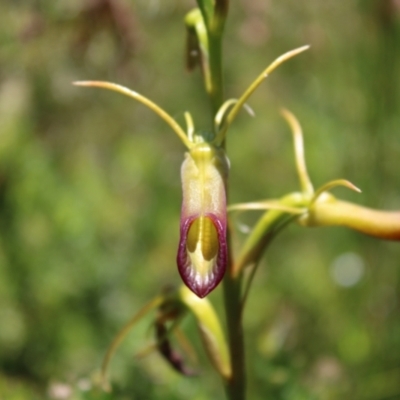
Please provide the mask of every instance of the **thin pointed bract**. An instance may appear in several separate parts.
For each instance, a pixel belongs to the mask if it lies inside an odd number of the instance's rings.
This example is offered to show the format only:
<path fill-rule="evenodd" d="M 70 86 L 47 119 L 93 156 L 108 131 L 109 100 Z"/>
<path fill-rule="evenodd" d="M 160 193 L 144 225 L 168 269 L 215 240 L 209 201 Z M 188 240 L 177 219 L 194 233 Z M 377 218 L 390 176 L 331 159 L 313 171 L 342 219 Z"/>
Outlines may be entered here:
<path fill-rule="evenodd" d="M 303 135 L 301 127 L 298 121 L 294 115 L 289 111 L 285 109 L 281 109 L 281 113 L 286 120 L 290 127 L 292 132 L 294 145 L 296 165 L 302 191 L 306 194 L 312 196 L 314 191 L 313 186 L 310 179 L 308 174 L 305 160 L 304 145 Z"/>
<path fill-rule="evenodd" d="M 190 148 L 192 145 L 182 128 L 179 125 L 172 117 L 155 103 L 144 96 L 121 85 L 109 82 L 103 81 L 77 81 L 72 83 L 77 86 L 94 87 L 106 89 L 120 93 L 132 98 L 136 100 L 145 105 L 153 111 L 169 125 L 178 136 L 186 147 Z"/>
<path fill-rule="evenodd" d="M 361 193 L 361 190 L 349 181 L 344 179 L 337 179 L 339 180 L 334 180 L 329 182 L 325 184 L 316 191 L 311 199 L 309 207 L 310 207 L 316 202 L 317 202 L 321 195 L 322 195 L 326 192 L 336 187 L 341 186 L 346 187 L 356 192 Z"/>

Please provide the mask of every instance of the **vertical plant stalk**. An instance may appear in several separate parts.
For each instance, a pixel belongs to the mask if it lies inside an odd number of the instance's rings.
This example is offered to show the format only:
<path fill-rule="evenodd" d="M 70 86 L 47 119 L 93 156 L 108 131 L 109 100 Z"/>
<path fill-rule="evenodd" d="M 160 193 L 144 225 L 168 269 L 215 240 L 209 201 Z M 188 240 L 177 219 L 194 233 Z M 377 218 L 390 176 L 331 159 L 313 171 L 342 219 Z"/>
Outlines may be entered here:
<path fill-rule="evenodd" d="M 231 364 L 231 375 L 226 381 L 226 395 L 229 400 L 245 400 L 246 394 L 246 380 L 244 338 L 241 298 L 242 274 L 234 276 L 233 269 L 233 257 L 231 249 L 232 244 L 229 223 L 228 226 L 227 240 L 228 246 L 228 257 L 227 270 L 223 282 L 224 303 L 227 327 L 227 332 L 228 342 Z M 210 65 L 212 85 L 212 92 L 210 95 L 213 115 L 216 115 L 224 100 L 224 87 L 222 65 L 222 29 L 216 29 L 216 34 L 210 33 Z M 226 187 L 227 198 L 228 196 L 228 191 Z"/>
<path fill-rule="evenodd" d="M 228 255 L 227 270 L 223 280 L 223 286 L 224 304 L 227 327 L 227 334 L 231 365 L 231 376 L 225 380 L 225 388 L 228 400 L 245 400 L 246 383 L 245 364 L 244 335 L 242 321 L 241 293 L 242 279 L 242 274 L 235 275 L 233 271 L 233 261 L 231 247 L 231 241 L 230 228 L 228 223 L 227 233 Z M 210 94 L 210 99 L 213 112 L 215 116 L 223 102 L 222 58 L 222 54 L 221 37 L 216 38 L 217 45 L 213 46 L 213 41 L 210 36 L 210 64 L 212 84 L 212 91 Z M 228 199 L 228 188 L 226 188 L 226 194 Z"/>
<path fill-rule="evenodd" d="M 215 116 L 223 103 L 224 97 L 223 83 L 222 60 L 222 33 L 216 32 L 217 33 L 209 32 L 209 58 L 210 74 L 211 82 L 209 95 L 211 104 L 212 118 Z"/>
<path fill-rule="evenodd" d="M 227 331 L 228 342 L 231 364 L 231 375 L 224 380 L 227 398 L 230 400 L 245 400 L 245 367 L 244 338 L 242 322 L 241 292 L 242 274 L 234 276 L 233 269 L 234 262 L 232 258 L 230 234 L 228 225 L 227 239 L 228 247 L 228 256 L 227 269 L 223 281 L 224 303 L 225 311 L 227 322 Z M 216 0 L 213 2 L 210 0 L 197 0 L 198 4 L 203 16 L 207 30 L 208 38 L 209 60 L 209 73 L 210 83 L 208 92 L 212 113 L 212 117 L 216 116 L 224 101 L 224 89 L 222 59 L 222 44 L 224 25 L 228 11 L 229 0 Z M 218 128 L 213 124 L 215 130 Z M 226 144 L 223 141 L 222 146 Z"/>

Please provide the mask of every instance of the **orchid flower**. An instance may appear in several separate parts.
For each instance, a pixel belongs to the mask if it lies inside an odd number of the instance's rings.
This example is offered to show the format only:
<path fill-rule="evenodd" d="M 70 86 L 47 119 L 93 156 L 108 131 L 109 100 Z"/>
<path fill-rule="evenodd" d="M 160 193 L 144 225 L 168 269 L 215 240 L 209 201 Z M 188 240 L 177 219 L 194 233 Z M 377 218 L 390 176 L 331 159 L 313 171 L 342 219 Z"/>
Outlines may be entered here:
<path fill-rule="evenodd" d="M 80 81 L 73 83 L 78 86 L 97 87 L 112 90 L 128 96 L 140 102 L 152 110 L 166 122 L 181 140 L 188 150 L 182 165 L 181 174 L 183 196 L 180 225 L 180 237 L 177 258 L 178 271 L 186 285 L 201 299 L 211 292 L 219 283 L 223 277 L 226 270 L 228 257 L 227 238 L 226 184 L 229 168 L 229 162 L 224 150 L 224 142 L 228 128 L 253 92 L 271 72 L 283 62 L 306 50 L 309 46 L 304 46 L 297 49 L 290 51 L 279 57 L 265 69 L 247 89 L 239 99 L 229 99 L 223 104 L 215 115 L 214 124 L 214 134 L 197 133 L 190 113 L 185 113 L 187 128 L 186 133 L 182 128 L 169 114 L 156 104 L 142 95 L 118 84 L 101 81 Z"/>

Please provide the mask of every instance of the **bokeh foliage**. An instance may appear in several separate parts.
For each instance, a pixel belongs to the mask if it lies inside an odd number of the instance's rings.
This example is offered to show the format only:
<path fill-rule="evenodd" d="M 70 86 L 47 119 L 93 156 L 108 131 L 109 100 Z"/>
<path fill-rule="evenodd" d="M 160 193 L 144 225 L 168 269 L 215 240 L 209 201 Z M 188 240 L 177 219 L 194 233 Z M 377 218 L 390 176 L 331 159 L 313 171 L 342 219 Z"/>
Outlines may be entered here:
<path fill-rule="evenodd" d="M 22 2 L 5 0 L 0 5 L 0 399 L 60 398 L 70 392 L 73 399 L 204 399 L 221 396 L 218 380 L 201 356 L 202 374 L 199 378 L 182 378 L 168 368 L 157 353 L 138 359 L 131 357 L 152 342 L 146 320 L 131 335 L 112 365 L 116 389 L 112 396 L 89 389 L 92 372 L 98 367 L 109 341 L 126 320 L 165 284 L 179 284 L 175 263 L 181 195 L 179 173 L 183 147 L 160 119 L 141 105 L 115 94 L 70 86 L 76 79 L 98 79 L 116 81 L 149 96 L 182 122 L 184 110 L 190 110 L 199 126 L 207 127 L 210 119 L 198 71 L 191 75 L 184 72 L 184 15 L 195 3 L 188 0 L 48 1 Z M 225 62 L 227 97 L 237 96 L 271 60 L 283 52 L 304 44 L 311 44 L 311 50 L 280 67 L 250 100 L 257 118 L 253 120 L 244 113 L 232 127 L 227 145 L 232 165 L 230 193 L 233 202 L 277 197 L 298 188 L 289 131 L 277 112 L 281 105 L 295 112 L 304 129 L 308 169 L 316 186 L 335 178 L 348 178 L 364 191 L 360 196 L 341 189 L 341 197 L 375 208 L 400 209 L 399 179 L 400 137 L 400 7 L 395 0 L 307 1 L 233 0 L 226 29 Z M 396 399 L 400 394 L 400 244 L 379 241 L 339 228 L 309 229 L 293 226 L 277 239 L 259 270 L 246 312 L 247 342 L 250 399 L 303 399 Z M 190 320 L 185 330 L 199 342 Z M 219 305 L 221 295 L 218 291 L 210 297 Z M 252 215 L 239 220 L 251 224 Z"/>

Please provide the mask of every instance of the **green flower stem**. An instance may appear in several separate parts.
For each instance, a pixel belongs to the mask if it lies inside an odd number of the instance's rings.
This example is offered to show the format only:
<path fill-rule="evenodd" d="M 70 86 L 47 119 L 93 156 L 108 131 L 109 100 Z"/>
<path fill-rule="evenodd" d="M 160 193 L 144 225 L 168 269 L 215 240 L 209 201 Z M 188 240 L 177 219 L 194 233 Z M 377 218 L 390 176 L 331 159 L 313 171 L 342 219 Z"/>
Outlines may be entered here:
<path fill-rule="evenodd" d="M 230 254 L 227 270 L 224 278 L 223 285 L 225 311 L 227 322 L 229 349 L 229 357 L 231 361 L 231 372 L 230 376 L 224 379 L 227 398 L 230 400 L 245 400 L 245 392 L 246 382 L 245 371 L 244 338 L 242 320 L 241 293 L 241 276 L 233 276 L 233 267 L 232 258 Z M 210 0 L 197 0 L 198 4 L 201 11 L 207 28 L 209 57 L 208 61 L 210 85 L 208 86 L 208 90 L 213 120 L 224 101 L 222 58 L 222 43 L 224 23 L 228 12 L 228 0 L 216 0 L 213 2 Z M 213 122 L 212 125 L 217 136 L 219 126 Z M 231 243 L 229 231 L 228 232 L 228 248 L 231 249 Z M 218 144 L 224 146 L 224 137 Z M 213 4 L 212 11 L 210 5 Z"/>
<path fill-rule="evenodd" d="M 376 210 L 357 205 L 349 202 L 334 199 L 328 202 L 316 201 L 309 211 L 310 212 L 298 221 L 302 224 L 309 226 L 345 226 L 371 236 L 388 240 L 400 240 L 400 211 L 386 211 Z"/>
<path fill-rule="evenodd" d="M 227 271 L 223 283 L 224 300 L 228 334 L 229 357 L 231 361 L 231 372 L 230 376 L 224 379 L 227 398 L 230 400 L 245 400 L 245 390 L 246 384 L 245 371 L 244 338 L 242 322 L 241 291 L 241 276 L 234 277 L 232 273 L 232 257 L 228 263 Z M 197 0 L 203 15 L 207 29 L 208 37 L 209 61 L 208 59 L 210 84 L 209 87 L 209 96 L 213 118 L 217 115 L 218 111 L 223 103 L 224 97 L 222 67 L 222 45 L 223 29 L 228 7 L 228 0 L 217 0 L 217 4 L 214 9 L 214 18 L 211 17 L 210 6 L 210 0 Z M 228 233 L 228 248 L 231 249 L 231 244 L 229 232 Z M 213 127 L 217 135 L 217 127 L 213 120 Z M 222 140 L 220 145 L 225 145 Z"/>
<path fill-rule="evenodd" d="M 241 276 L 234 277 L 232 273 L 232 258 L 230 254 L 227 270 L 223 283 L 225 313 L 227 322 L 228 344 L 231 363 L 231 374 L 225 381 L 225 385 L 226 395 L 229 400 L 245 400 L 246 396 L 245 350 L 244 349 L 244 336 L 242 316 L 241 297 Z M 211 91 L 209 94 L 213 118 L 217 114 L 224 100 L 223 80 L 222 69 L 222 44 L 223 22 L 221 19 L 214 24 L 214 29 L 209 29 L 209 60 L 211 83 Z M 230 235 L 228 231 L 228 248 L 231 249 L 231 244 Z M 217 133 L 217 128 L 213 122 L 216 135 Z"/>

